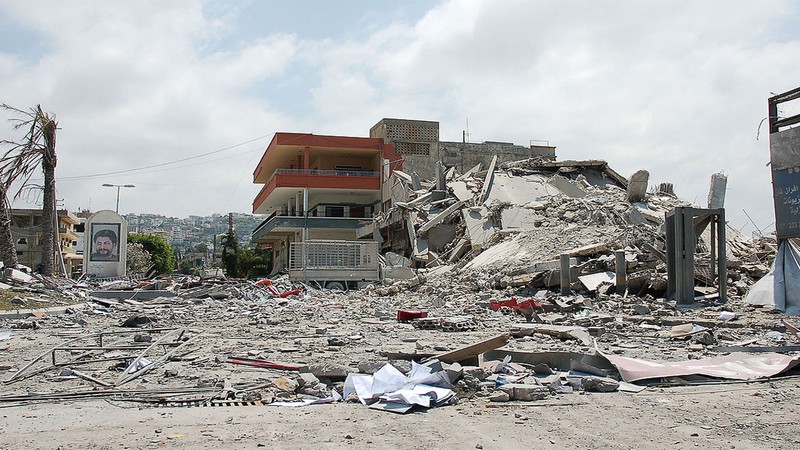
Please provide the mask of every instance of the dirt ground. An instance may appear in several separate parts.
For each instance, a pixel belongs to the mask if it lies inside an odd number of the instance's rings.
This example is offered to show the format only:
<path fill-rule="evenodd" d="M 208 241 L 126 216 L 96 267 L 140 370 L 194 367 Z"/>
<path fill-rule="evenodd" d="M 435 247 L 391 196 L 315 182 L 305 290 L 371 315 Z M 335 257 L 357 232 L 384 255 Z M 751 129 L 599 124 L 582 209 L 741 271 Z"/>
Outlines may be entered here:
<path fill-rule="evenodd" d="M 0 373 L 6 381 L 39 355 L 48 355 L 30 367 L 31 375 L 0 386 L 0 448 L 83 449 L 158 448 L 399 448 L 403 449 L 616 448 L 800 448 L 800 428 L 796 423 L 800 393 L 800 379 L 795 375 L 754 382 L 709 382 L 697 385 L 651 386 L 639 393 L 559 393 L 538 401 L 488 402 L 492 389 L 457 386 L 458 403 L 401 415 L 374 410 L 359 403 L 344 402 L 297 407 L 277 406 L 264 403 L 304 398 L 312 391 L 300 387 L 282 388 L 297 372 L 229 364 L 225 358 L 236 356 L 353 371 L 373 371 L 400 353 L 442 353 L 507 332 L 526 318 L 485 308 L 487 300 L 507 298 L 508 292 L 458 291 L 447 280 L 430 279 L 420 286 L 400 288 L 390 295 L 369 290 L 338 293 L 311 291 L 288 298 L 258 298 L 234 283 L 219 286 L 218 290 L 236 294 L 226 298 L 183 296 L 103 305 L 91 302 L 63 313 L 20 319 L 0 319 L 0 330 L 10 330 L 10 337 L 0 341 Z M 672 309 L 651 300 L 652 315 L 630 316 L 623 299 L 611 297 L 604 314 L 588 319 L 572 319 L 592 328 L 597 348 L 618 355 L 674 361 L 715 356 L 714 346 L 746 342 L 755 345 L 797 344 L 788 324 L 799 325 L 797 319 L 743 306 L 738 300 L 723 306 L 705 305 L 688 310 Z M 105 392 L 108 388 L 80 378 L 66 377 L 51 365 L 49 350 L 79 336 L 105 332 L 104 346 L 121 348 L 96 354 L 108 360 L 71 367 L 112 386 L 120 377 L 119 360 L 142 352 L 141 335 L 155 341 L 180 330 L 199 338 L 186 344 L 185 353 L 120 387 L 130 394 L 77 399 L 57 396 L 84 392 Z M 228 405 L 199 406 L 175 401 L 157 407 L 148 393 L 168 388 L 189 391 L 197 387 L 222 386 L 227 381 L 237 395 Z M 393 317 L 398 308 L 426 307 L 432 316 L 469 313 L 477 327 L 460 332 L 418 329 Z M 510 350 L 592 352 L 583 342 L 546 335 L 512 337 L 505 348 Z M 669 329 L 677 323 L 701 323 L 710 330 L 703 341 L 669 338 Z M 76 349 L 58 352 L 58 363 L 84 356 Z M 151 319 L 137 328 L 120 326 L 133 316 Z M 723 308 L 738 314 L 734 321 L 716 320 Z M 341 379 L 323 386 L 341 391 Z M 408 369 L 409 361 L 391 360 L 398 367 Z M 56 399 L 36 400 L 36 395 L 56 395 Z"/>
<path fill-rule="evenodd" d="M 800 446 L 797 422 L 799 383 L 796 377 L 767 382 L 710 386 L 676 387 L 649 390 L 636 394 L 611 393 L 561 396 L 538 406 L 522 407 L 514 403 L 497 404 L 489 409 L 485 401 L 479 400 L 403 415 L 371 410 L 359 404 L 344 403 L 297 408 L 269 406 L 197 407 L 136 407 L 126 403 L 98 400 L 39 404 L 3 408 L 0 426 L 0 447 L 10 449 L 35 448 L 40 449 L 231 448 L 359 448 L 442 449 L 615 448 L 646 449 L 676 448 L 741 449 L 788 449 Z"/>

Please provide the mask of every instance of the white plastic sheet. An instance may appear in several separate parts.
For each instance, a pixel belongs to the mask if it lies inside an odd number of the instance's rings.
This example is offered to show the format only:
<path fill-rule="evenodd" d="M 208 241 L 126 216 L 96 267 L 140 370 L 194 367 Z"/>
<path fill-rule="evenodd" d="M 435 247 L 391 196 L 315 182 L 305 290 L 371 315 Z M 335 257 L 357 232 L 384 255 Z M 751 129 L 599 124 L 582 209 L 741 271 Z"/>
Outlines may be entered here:
<path fill-rule="evenodd" d="M 800 239 L 794 238 L 780 241 L 777 255 L 770 272 L 751 287 L 744 299 L 745 303 L 753 305 L 771 307 L 784 312 L 788 315 L 800 315 Z"/>

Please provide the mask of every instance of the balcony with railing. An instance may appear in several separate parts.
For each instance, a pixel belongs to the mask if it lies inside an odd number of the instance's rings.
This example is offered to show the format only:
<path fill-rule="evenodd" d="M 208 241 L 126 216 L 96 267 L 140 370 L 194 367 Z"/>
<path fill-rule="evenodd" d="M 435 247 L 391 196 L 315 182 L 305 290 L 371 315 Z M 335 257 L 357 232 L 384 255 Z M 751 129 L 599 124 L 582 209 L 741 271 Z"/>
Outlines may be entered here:
<path fill-rule="evenodd" d="M 313 208 L 309 211 L 307 216 L 303 216 L 301 212 L 292 212 L 285 210 L 273 212 L 253 230 L 251 240 L 255 241 L 278 229 L 285 230 L 289 229 L 320 228 L 351 229 L 355 230 L 372 220 L 372 209 L 363 207 L 352 207 L 348 216 L 344 217 L 336 210 L 329 212 L 327 207 L 323 209 Z"/>
<path fill-rule="evenodd" d="M 376 171 L 360 170 L 329 170 L 307 169 L 276 169 L 272 174 L 253 202 L 253 212 L 257 213 L 262 204 L 266 201 L 275 190 L 281 188 L 307 188 L 311 189 L 361 191 L 380 191 L 380 173 Z"/>

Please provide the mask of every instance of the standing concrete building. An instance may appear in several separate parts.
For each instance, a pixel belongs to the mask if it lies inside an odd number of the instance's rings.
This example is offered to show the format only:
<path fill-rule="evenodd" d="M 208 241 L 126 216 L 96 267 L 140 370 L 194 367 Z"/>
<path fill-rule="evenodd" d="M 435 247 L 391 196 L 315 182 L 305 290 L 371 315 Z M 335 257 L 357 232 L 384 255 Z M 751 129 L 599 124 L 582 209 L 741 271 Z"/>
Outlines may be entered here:
<path fill-rule="evenodd" d="M 19 263 L 36 270 L 42 261 L 42 238 L 43 226 L 42 221 L 43 217 L 41 209 L 12 209 L 11 228 Z M 68 275 L 79 274 L 82 266 L 82 256 L 77 253 L 75 246 L 79 238 L 75 231 L 74 226 L 80 224 L 80 219 L 68 210 L 57 210 L 58 224 L 58 240 L 55 245 L 56 257 L 55 272 L 63 270 Z"/>
<path fill-rule="evenodd" d="M 253 201 L 252 213 L 269 215 L 252 233 L 252 242 L 270 247 L 273 251 L 274 271 L 280 271 L 290 266 L 290 248 L 299 248 L 296 243 L 311 241 L 359 241 L 359 228 L 370 222 L 375 213 L 389 211 L 397 199 L 393 197 L 390 176 L 395 170 L 430 180 L 436 178 L 438 166 L 452 167 L 462 173 L 481 163 L 485 170 L 494 157 L 499 163 L 537 157 L 547 160 L 555 159 L 555 148 L 548 145 L 532 145 L 528 147 L 499 142 L 467 143 L 439 141 L 439 122 L 432 121 L 384 118 L 371 128 L 368 137 L 337 136 L 279 132 L 275 134 L 254 171 L 253 183 L 264 185 Z M 371 241 L 373 236 L 361 236 L 363 241 Z"/>
<path fill-rule="evenodd" d="M 383 139 L 385 143 L 393 145 L 404 160 L 403 170 L 409 174 L 416 173 L 422 178 L 433 179 L 436 175 L 436 163 L 440 162 L 446 167 L 455 167 L 461 174 L 480 163 L 485 169 L 495 155 L 498 163 L 521 160 L 537 156 L 545 160 L 555 160 L 555 148 L 546 142 L 532 141 L 528 147 L 505 142 L 487 141 L 479 143 L 467 142 L 465 135 L 463 142 L 439 141 L 439 122 L 431 121 L 385 118 L 370 128 L 370 137 Z"/>
<path fill-rule="evenodd" d="M 274 270 L 281 270 L 288 265 L 288 249 L 291 243 L 312 240 L 356 240 L 355 230 L 365 221 L 370 221 L 374 213 L 381 209 L 381 182 L 391 171 L 402 167 L 402 159 L 394 152 L 394 147 L 377 138 L 335 136 L 277 132 L 253 172 L 253 182 L 264 186 L 253 201 L 253 213 L 269 215 L 252 233 L 252 242 L 272 246 Z"/>

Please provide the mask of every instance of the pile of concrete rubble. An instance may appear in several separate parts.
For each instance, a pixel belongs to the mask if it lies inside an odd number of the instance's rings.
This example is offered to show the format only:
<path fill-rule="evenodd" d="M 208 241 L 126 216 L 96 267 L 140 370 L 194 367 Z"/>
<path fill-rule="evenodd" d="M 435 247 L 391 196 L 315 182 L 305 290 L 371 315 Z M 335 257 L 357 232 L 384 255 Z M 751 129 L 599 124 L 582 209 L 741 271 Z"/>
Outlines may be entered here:
<path fill-rule="evenodd" d="M 373 225 L 362 228 L 360 235 L 365 236 L 379 228 L 389 231 L 385 248 L 402 252 L 403 240 L 394 237 L 405 232 L 412 243 L 411 262 L 435 273 L 455 274 L 463 282 L 475 282 L 482 288 L 503 289 L 507 287 L 552 288 L 559 285 L 559 256 L 567 253 L 573 258 L 571 279 L 577 290 L 596 292 L 604 273 L 614 272 L 614 251 L 625 251 L 629 295 L 663 297 L 667 288 L 664 226 L 665 214 L 674 208 L 693 205 L 676 197 L 670 184 L 665 182 L 648 192 L 648 173 L 640 170 L 628 180 L 612 170 L 604 161 L 549 161 L 531 159 L 505 164 L 479 173 L 478 167 L 458 177 L 453 170 L 441 173 L 438 181 L 425 189 L 416 178 L 395 172 L 393 189 L 396 206 Z M 732 298 L 740 297 L 757 280 L 767 273 L 776 251 L 775 238 L 764 237 L 754 240 L 744 236 L 728 225 L 726 232 L 727 264 Z M 699 292 L 708 293 L 713 283 L 706 266 L 711 248 L 701 242 L 696 255 Z M 609 286 L 598 293 L 604 295 Z"/>
<path fill-rule="evenodd" d="M 722 303 L 703 269 L 703 246 L 698 254 L 697 299 L 693 306 L 680 308 L 666 296 L 663 226 L 665 212 L 684 204 L 666 184 L 647 192 L 646 174 L 637 173 L 628 181 L 599 161 L 557 163 L 530 160 L 460 175 L 443 171 L 436 183 L 426 184 L 402 173 L 393 174 L 395 207 L 359 232 L 383 237 L 386 260 L 412 270 L 407 275 L 344 293 L 294 283 L 284 275 L 266 281 L 179 276 L 145 280 L 113 280 L 78 284 L 31 277 L 5 277 L 3 289 L 21 300 L 0 321 L 0 368 L 6 375 L 0 402 L 25 404 L 36 401 L 95 398 L 169 406 L 240 402 L 287 406 L 349 401 L 396 413 L 459 402 L 480 407 L 510 402 L 578 403 L 574 394 L 592 392 L 637 392 L 652 386 L 707 382 L 720 379 L 759 380 L 790 372 L 799 360 L 798 319 L 743 305 L 741 295 L 767 271 L 774 255 L 774 240 L 751 240 L 727 228 L 728 296 Z M 623 250 L 628 279 L 625 291 L 619 291 L 612 277 L 619 250 Z M 71 304 L 25 312 L 34 299 L 49 296 Z M 569 293 L 560 287 L 559 256 L 570 255 Z"/>

